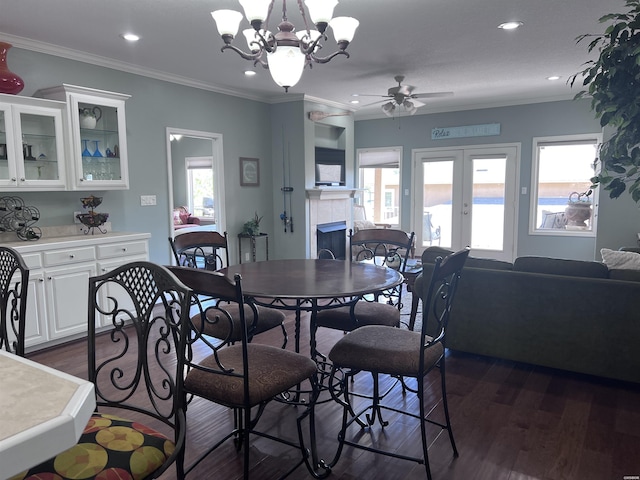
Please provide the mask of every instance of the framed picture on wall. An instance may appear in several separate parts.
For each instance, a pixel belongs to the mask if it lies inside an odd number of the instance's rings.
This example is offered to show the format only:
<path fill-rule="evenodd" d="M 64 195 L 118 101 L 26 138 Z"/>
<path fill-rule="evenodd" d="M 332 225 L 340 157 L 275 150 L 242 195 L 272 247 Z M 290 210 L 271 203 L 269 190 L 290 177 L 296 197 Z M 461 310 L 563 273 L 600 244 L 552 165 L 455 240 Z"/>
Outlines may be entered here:
<path fill-rule="evenodd" d="M 255 158 L 250 158 L 240 157 L 240 186 L 260 186 L 260 180 L 259 159 Z"/>

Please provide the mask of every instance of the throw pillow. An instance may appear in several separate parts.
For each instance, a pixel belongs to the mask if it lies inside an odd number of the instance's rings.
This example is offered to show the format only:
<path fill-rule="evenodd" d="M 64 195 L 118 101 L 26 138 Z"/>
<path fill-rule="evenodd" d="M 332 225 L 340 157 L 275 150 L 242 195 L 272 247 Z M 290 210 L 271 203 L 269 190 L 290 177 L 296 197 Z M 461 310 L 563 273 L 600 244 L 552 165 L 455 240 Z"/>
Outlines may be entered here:
<path fill-rule="evenodd" d="M 640 270 L 640 254 L 634 252 L 624 251 L 618 251 L 605 248 L 601 248 L 601 254 L 604 262 L 609 269 L 623 269 Z"/>
<path fill-rule="evenodd" d="M 182 220 L 179 210 L 174 210 L 173 213 L 173 221 L 174 225 L 182 225 L 184 222 Z"/>
<path fill-rule="evenodd" d="M 179 215 L 181 222 L 181 224 L 188 224 L 190 215 L 189 213 L 180 213 Z"/>

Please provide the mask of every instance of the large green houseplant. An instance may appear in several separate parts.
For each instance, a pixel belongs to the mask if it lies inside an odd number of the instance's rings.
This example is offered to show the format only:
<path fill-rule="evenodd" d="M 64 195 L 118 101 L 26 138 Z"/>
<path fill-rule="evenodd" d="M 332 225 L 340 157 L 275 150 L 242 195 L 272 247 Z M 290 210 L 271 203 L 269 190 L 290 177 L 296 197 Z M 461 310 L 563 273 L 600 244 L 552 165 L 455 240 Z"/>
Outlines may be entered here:
<path fill-rule="evenodd" d="M 611 13 L 600 18 L 600 22 L 608 25 L 603 34 L 588 34 L 578 37 L 577 42 L 591 39 L 588 48 L 589 52 L 595 51 L 599 54 L 597 59 L 586 62 L 584 70 L 569 78 L 572 86 L 578 77 L 583 77 L 582 85 L 588 88 L 576 94 L 575 98 L 592 97 L 591 106 L 602 127 L 611 127 L 614 134 L 601 145 L 599 153 L 600 171 L 592 180 L 592 188 L 601 186 L 608 191 L 611 198 L 618 198 L 627 188 L 635 202 L 640 202 L 640 0 L 626 0 L 626 6 L 629 10 L 625 13 Z"/>

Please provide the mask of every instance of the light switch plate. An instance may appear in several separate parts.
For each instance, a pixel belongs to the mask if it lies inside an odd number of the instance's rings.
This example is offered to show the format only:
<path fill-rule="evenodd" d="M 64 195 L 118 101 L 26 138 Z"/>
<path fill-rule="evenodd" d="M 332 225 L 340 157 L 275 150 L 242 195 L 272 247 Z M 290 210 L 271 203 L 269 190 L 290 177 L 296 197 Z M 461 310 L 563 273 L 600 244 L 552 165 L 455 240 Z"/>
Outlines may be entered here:
<path fill-rule="evenodd" d="M 151 206 L 156 205 L 156 195 L 141 195 L 140 199 L 141 201 L 141 206 Z"/>

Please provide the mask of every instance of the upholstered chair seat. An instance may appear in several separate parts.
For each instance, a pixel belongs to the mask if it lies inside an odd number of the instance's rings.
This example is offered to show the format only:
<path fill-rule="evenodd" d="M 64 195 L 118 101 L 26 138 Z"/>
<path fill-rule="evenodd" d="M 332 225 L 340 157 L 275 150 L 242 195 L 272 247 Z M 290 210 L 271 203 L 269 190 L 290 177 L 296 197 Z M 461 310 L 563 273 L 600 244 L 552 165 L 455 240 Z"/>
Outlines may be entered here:
<path fill-rule="evenodd" d="M 356 321 L 352 318 L 350 307 L 341 307 L 334 309 L 322 310 L 317 314 L 316 323 L 318 327 L 323 327 L 346 331 L 351 331 L 362 325 L 382 325 L 395 327 L 399 327 L 400 323 L 400 312 L 396 306 L 377 302 L 357 301 L 354 312 Z"/>
<path fill-rule="evenodd" d="M 200 314 L 196 314 L 193 319 L 194 325 L 203 325 L 203 334 L 231 342 L 237 342 L 242 340 L 239 309 L 238 304 L 225 304 L 224 309 L 232 316 L 233 324 L 231 328 L 227 322 L 213 322 L 213 313 L 208 313 L 208 322 L 201 322 L 200 318 Z M 285 314 L 279 310 L 257 306 L 257 310 L 259 322 L 253 323 L 253 312 L 250 306 L 245 303 L 244 310 L 245 318 L 250 319 L 247 321 L 250 336 L 256 335 L 277 327 L 282 326 L 285 319 Z M 232 329 L 231 333 L 228 331 Z"/>
<path fill-rule="evenodd" d="M 218 375 L 212 375 L 209 371 L 194 369 L 189 372 L 185 379 L 185 387 L 189 392 L 219 404 L 240 408 L 247 404 L 252 407 L 275 397 L 294 385 L 302 383 L 316 372 L 317 366 L 310 358 L 276 347 L 258 344 L 248 344 L 247 348 L 248 356 L 248 401 L 244 395 L 244 386 L 245 378 L 240 376 Z M 241 372 L 243 368 L 242 353 L 242 345 L 238 344 L 221 349 L 218 353 L 218 361 L 213 354 L 203 360 L 200 365 L 209 369 L 218 370 L 219 366 L 218 362 L 226 368 Z"/>

